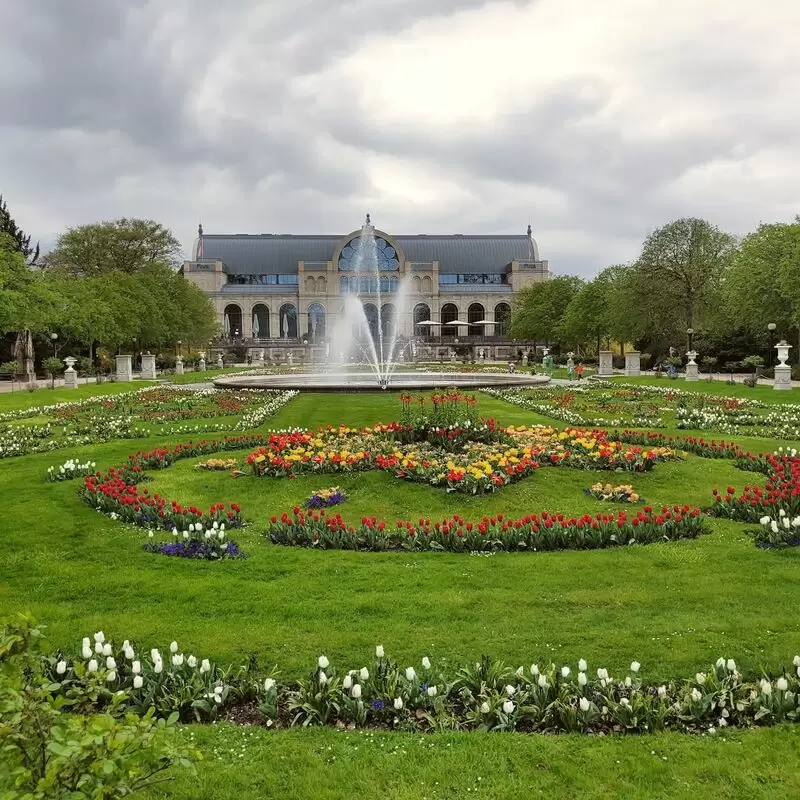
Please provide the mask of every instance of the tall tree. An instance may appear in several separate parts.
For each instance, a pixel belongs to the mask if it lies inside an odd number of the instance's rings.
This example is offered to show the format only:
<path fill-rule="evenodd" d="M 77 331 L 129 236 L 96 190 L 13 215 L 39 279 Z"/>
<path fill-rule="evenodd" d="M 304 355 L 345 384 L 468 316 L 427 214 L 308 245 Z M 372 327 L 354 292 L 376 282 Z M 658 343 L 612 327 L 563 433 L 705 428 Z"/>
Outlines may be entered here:
<path fill-rule="evenodd" d="M 614 266 L 604 270 L 593 279 L 583 285 L 567 306 L 559 327 L 559 334 L 577 348 L 596 343 L 597 350 L 601 350 L 601 340 L 610 336 L 612 331 L 611 319 L 609 313 L 609 298 L 613 288 L 614 274 Z"/>
<path fill-rule="evenodd" d="M 149 220 L 123 218 L 115 221 L 89 224 L 70 229 L 60 236 L 56 248 L 43 259 L 43 265 L 69 275 L 90 277 L 113 272 L 132 274 L 139 272 L 155 264 L 163 264 L 175 269 L 181 264 L 181 246 L 171 231 L 157 222 Z"/>
<path fill-rule="evenodd" d="M 42 279 L 29 268 L 22 253 L 18 248 L 17 241 L 9 235 L 0 234 L 0 334 L 26 329 L 41 330 L 45 326 L 47 318 L 52 314 L 52 295 Z"/>
<path fill-rule="evenodd" d="M 28 264 L 35 264 L 39 256 L 40 251 L 38 242 L 33 246 L 31 246 L 31 236 L 25 234 L 22 230 L 18 228 L 8 209 L 7 204 L 2 195 L 0 193 L 0 235 L 4 234 L 8 236 L 13 240 L 15 249 L 21 252 Z"/>
<path fill-rule="evenodd" d="M 718 296 L 719 289 L 736 247 L 736 239 L 705 220 L 694 218 L 681 218 L 657 229 L 647 237 L 636 265 L 644 281 L 651 281 L 670 296 L 676 307 L 672 309 L 686 328 L 697 328 L 701 322 L 703 314 Z"/>
<path fill-rule="evenodd" d="M 511 334 L 516 338 L 549 341 L 558 339 L 560 323 L 568 306 L 581 287 L 582 282 L 577 276 L 559 276 L 548 280 L 535 283 L 521 289 L 516 295 L 512 309 Z"/>

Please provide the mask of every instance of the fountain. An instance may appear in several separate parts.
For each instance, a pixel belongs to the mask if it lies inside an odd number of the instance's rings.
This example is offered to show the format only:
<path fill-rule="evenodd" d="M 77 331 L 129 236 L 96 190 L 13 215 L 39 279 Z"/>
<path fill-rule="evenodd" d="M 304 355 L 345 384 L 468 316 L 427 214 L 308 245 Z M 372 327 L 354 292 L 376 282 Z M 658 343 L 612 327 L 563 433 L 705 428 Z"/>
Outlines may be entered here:
<path fill-rule="evenodd" d="M 215 386 L 231 388 L 296 389 L 311 391 L 336 391 L 404 389 L 431 389 L 451 387 L 473 388 L 507 386 L 529 387 L 549 382 L 549 377 L 524 375 L 520 373 L 397 372 L 398 361 L 412 344 L 410 339 L 401 344 L 400 333 L 409 298 L 408 283 L 398 272 L 382 270 L 376 245 L 375 229 L 368 213 L 360 235 L 349 243 L 355 254 L 351 261 L 353 268 L 347 271 L 355 278 L 349 284 L 353 290 L 344 295 L 342 313 L 331 329 L 326 349 L 326 364 L 323 370 L 316 373 L 226 376 L 214 380 Z M 345 369 L 354 359 L 354 355 L 367 364 L 370 372 L 352 372 Z M 384 303 L 385 295 L 391 295 L 393 312 L 385 317 L 389 303 Z M 389 279 L 397 279 L 397 292 L 390 291 Z M 370 317 L 362 300 L 366 300 L 376 313 Z"/>

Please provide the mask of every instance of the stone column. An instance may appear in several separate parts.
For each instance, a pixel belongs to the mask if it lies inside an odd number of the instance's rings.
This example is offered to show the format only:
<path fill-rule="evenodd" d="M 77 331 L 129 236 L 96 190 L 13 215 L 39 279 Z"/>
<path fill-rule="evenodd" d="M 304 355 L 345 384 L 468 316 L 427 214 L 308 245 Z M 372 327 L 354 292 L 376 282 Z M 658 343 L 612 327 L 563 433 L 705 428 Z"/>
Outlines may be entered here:
<path fill-rule="evenodd" d="M 685 380 L 688 382 L 695 382 L 699 380 L 699 368 L 695 361 L 698 353 L 693 350 L 686 353 L 688 360 L 685 370 Z"/>
<path fill-rule="evenodd" d="M 132 356 L 128 354 L 129 355 L 116 355 L 116 380 L 122 382 L 129 382 L 133 380 L 132 367 Z"/>
<path fill-rule="evenodd" d="M 774 389 L 781 391 L 792 389 L 791 382 L 791 366 L 785 362 L 788 360 L 790 346 L 784 339 L 775 346 L 778 354 L 778 363 L 774 368 Z"/>
<path fill-rule="evenodd" d="M 182 355 L 178 355 L 176 358 L 175 373 L 178 375 L 184 375 L 184 367 Z"/>
<path fill-rule="evenodd" d="M 148 353 L 144 353 L 141 357 L 142 362 L 141 371 L 141 378 L 144 380 L 156 380 L 156 374 L 155 355 Z"/>
<path fill-rule="evenodd" d="M 626 376 L 635 377 L 641 375 L 641 353 L 637 351 L 627 352 L 625 356 L 625 372 Z"/>
<path fill-rule="evenodd" d="M 601 377 L 609 377 L 613 375 L 613 355 L 611 351 L 601 351 L 599 353 L 599 361 L 597 375 Z"/>
<path fill-rule="evenodd" d="M 66 357 L 64 360 L 66 367 L 64 374 L 64 382 L 65 388 L 77 389 L 78 387 L 77 373 L 73 366 L 76 362 L 76 358 L 72 357 Z"/>

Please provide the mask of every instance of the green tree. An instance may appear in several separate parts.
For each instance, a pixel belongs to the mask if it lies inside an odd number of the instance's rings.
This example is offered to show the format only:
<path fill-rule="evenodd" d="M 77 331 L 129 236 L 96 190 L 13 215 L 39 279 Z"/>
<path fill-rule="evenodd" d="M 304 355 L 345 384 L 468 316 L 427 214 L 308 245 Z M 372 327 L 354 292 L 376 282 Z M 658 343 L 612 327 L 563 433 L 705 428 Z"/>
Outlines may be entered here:
<path fill-rule="evenodd" d="M 662 296 L 651 305 L 668 299 L 673 305 L 670 311 L 682 327 L 696 329 L 702 323 L 703 315 L 719 297 L 719 290 L 736 248 L 736 239 L 705 220 L 694 218 L 681 218 L 657 229 L 647 237 L 636 265 L 640 278 L 653 289 L 657 289 Z"/>
<path fill-rule="evenodd" d="M 612 335 L 613 329 L 613 320 L 610 313 L 610 301 L 618 275 L 618 267 L 609 267 L 601 272 L 592 280 L 582 285 L 579 291 L 573 297 L 566 309 L 560 325 L 559 332 L 568 342 L 577 347 L 582 347 L 594 343 L 599 353 L 603 340 Z"/>
<path fill-rule="evenodd" d="M 511 335 L 517 338 L 548 341 L 553 341 L 558 338 L 562 319 L 570 303 L 582 286 L 582 282 L 577 276 L 559 276 L 549 280 L 535 283 L 525 287 L 517 293 L 512 309 L 511 328 Z"/>
<path fill-rule="evenodd" d="M 45 284 L 27 265 L 23 253 L 18 248 L 15 241 L 10 235 L 2 234 L 0 238 L 0 333 L 7 333 L 24 329 L 41 330 L 52 310 L 52 297 Z"/>
<path fill-rule="evenodd" d="M 7 204 L 2 195 L 0 193 L 0 235 L 4 234 L 10 237 L 14 243 L 14 249 L 18 250 L 29 264 L 35 264 L 39 256 L 39 244 L 31 245 L 31 237 L 18 228 L 8 209 Z"/>
<path fill-rule="evenodd" d="M 157 222 L 149 220 L 123 218 L 118 220 L 89 224 L 70 229 L 60 236 L 55 249 L 43 259 L 43 266 L 74 276 L 92 277 L 113 272 L 134 274 L 155 264 L 163 264 L 176 269 L 181 264 L 181 246 L 171 231 Z"/>

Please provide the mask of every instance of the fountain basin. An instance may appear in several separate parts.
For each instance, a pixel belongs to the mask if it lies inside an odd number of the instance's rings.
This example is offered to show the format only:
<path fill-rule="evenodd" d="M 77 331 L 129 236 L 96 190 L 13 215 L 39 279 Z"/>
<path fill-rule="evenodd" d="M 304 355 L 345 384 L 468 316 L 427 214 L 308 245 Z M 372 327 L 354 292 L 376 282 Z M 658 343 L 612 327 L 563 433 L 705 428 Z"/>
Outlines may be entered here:
<path fill-rule="evenodd" d="M 301 391 L 324 392 L 405 391 L 456 388 L 462 389 L 501 388 L 505 387 L 530 388 L 541 386 L 550 382 L 550 377 L 517 373 L 419 372 L 393 372 L 386 386 L 381 385 L 373 372 L 314 372 L 306 373 L 255 375 L 225 375 L 214 380 L 214 385 L 221 388 L 297 390 Z"/>

